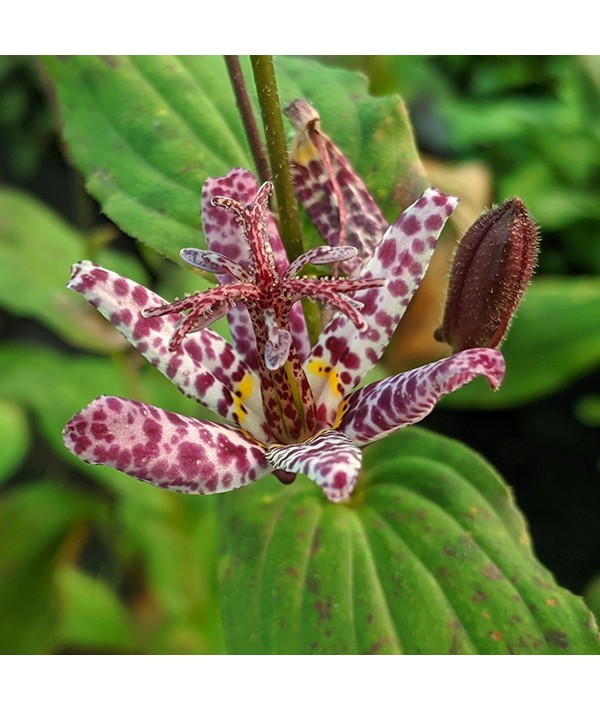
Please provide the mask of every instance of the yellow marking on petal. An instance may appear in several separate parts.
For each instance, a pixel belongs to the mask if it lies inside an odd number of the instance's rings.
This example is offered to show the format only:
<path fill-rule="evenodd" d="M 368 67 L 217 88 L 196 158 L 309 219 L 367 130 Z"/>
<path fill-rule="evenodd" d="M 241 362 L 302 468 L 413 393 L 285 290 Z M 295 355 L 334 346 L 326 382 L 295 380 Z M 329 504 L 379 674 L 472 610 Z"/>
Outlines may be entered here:
<path fill-rule="evenodd" d="M 248 412 L 244 404 L 251 395 L 254 388 L 253 376 L 249 373 L 246 374 L 237 386 L 237 388 L 233 395 L 233 402 L 234 410 L 240 422 L 244 422 L 247 417 Z"/>
<path fill-rule="evenodd" d="M 309 372 L 328 381 L 329 388 L 334 396 L 340 396 L 339 377 L 338 373 L 326 360 L 318 359 L 311 359 L 307 365 Z"/>
<path fill-rule="evenodd" d="M 346 412 L 348 408 L 348 400 L 343 400 L 340 405 L 338 409 L 335 421 L 333 425 L 333 429 L 337 429 L 340 425 L 342 419 Z"/>
<path fill-rule="evenodd" d="M 303 136 L 299 136 L 292 146 L 291 155 L 292 160 L 306 168 L 311 161 L 320 161 L 320 155 L 310 140 Z"/>

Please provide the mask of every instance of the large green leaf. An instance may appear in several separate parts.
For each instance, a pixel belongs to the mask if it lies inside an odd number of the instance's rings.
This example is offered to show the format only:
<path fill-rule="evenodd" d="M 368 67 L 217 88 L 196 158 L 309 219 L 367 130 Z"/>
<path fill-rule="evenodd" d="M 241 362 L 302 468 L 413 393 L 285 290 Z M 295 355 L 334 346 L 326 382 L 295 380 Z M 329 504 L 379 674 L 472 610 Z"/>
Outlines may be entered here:
<path fill-rule="evenodd" d="M 45 65 L 56 87 L 65 138 L 73 159 L 85 176 L 87 188 L 99 201 L 107 215 L 126 232 L 164 254 L 176 259 L 181 248 L 201 243 L 199 208 L 201 190 L 205 177 L 225 174 L 234 166 L 254 168 L 222 57 L 99 57 L 46 58 Z M 394 212 L 393 202 L 407 203 L 423 185 L 423 176 L 404 106 L 397 97 L 375 98 L 368 96 L 365 79 L 354 72 L 329 68 L 307 59 L 281 57 L 275 62 L 282 104 L 301 96 L 313 101 L 322 115 L 324 129 L 343 147 L 388 213 Z"/>
<path fill-rule="evenodd" d="M 113 590 L 100 579 L 95 579 L 74 567 L 68 567 L 59 571 L 57 578 L 61 611 L 58 638 L 62 645 L 72 648 L 103 652 L 131 651 L 136 649 L 136 636 L 127 611 Z"/>
<path fill-rule="evenodd" d="M 109 351 L 124 347 L 124 342 L 115 329 L 98 316 L 79 296 L 65 288 L 71 265 L 88 255 L 84 236 L 34 197 L 18 190 L 3 188 L 0 192 L 0 306 L 14 314 L 35 319 L 55 332 L 71 344 L 91 350 Z M 118 270 L 133 279 L 143 280 L 143 271 L 135 261 L 124 256 L 103 251 L 97 257 L 104 265 Z"/>
<path fill-rule="evenodd" d="M 600 278 L 545 277 L 536 279 L 528 290 L 502 349 L 507 365 L 505 381 L 497 392 L 493 392 L 479 379 L 442 400 L 444 406 L 488 409 L 518 406 L 561 389 L 577 378 L 600 364 Z"/>
<path fill-rule="evenodd" d="M 523 519 L 515 507 L 508 489 L 489 465 L 464 445 L 412 427 L 371 446 L 365 452 L 365 480 L 349 505 L 331 505 L 311 482 L 298 480 L 285 489 L 273 478 L 223 497 L 222 534 L 224 549 L 220 570 L 224 627 L 230 653 L 511 653 L 528 654 L 599 653 L 600 647 L 592 616 L 581 600 L 559 586 L 534 557 Z"/>

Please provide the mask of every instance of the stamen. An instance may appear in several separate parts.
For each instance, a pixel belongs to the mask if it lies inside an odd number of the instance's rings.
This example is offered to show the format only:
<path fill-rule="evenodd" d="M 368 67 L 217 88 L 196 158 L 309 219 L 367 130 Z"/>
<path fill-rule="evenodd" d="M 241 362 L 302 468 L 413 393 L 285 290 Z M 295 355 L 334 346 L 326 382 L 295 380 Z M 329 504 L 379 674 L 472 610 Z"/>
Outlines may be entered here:
<path fill-rule="evenodd" d="M 330 246 L 324 245 L 312 249 L 298 257 L 290 266 L 284 275 L 284 279 L 293 278 L 307 264 L 319 265 L 342 261 L 353 258 L 357 255 L 358 251 L 355 247 L 349 246 Z"/>
<path fill-rule="evenodd" d="M 379 278 L 367 279 L 333 279 L 329 280 L 325 279 L 298 278 L 285 282 L 290 305 L 295 301 L 301 298 L 307 298 L 339 311 L 349 318 L 359 331 L 363 332 L 366 328 L 366 322 L 359 312 L 363 305 L 346 295 L 346 292 L 353 292 L 369 288 L 378 288 L 386 285 L 387 280 Z"/>
<path fill-rule="evenodd" d="M 180 251 L 180 255 L 182 259 L 192 266 L 213 273 L 221 275 L 228 273 L 238 281 L 250 281 L 250 276 L 245 269 L 235 262 L 224 255 L 210 250 L 202 250 L 194 248 L 185 248 Z"/>

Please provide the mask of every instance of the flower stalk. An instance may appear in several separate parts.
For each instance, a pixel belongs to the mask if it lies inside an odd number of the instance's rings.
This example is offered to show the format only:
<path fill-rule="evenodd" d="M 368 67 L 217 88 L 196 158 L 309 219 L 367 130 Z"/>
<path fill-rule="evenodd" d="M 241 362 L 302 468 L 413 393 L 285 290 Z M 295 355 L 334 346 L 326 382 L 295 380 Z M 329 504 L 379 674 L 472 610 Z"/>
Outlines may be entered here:
<path fill-rule="evenodd" d="M 268 55 L 254 55 L 251 60 L 265 132 L 266 140 L 278 210 L 281 236 L 290 260 L 294 260 L 304 252 L 297 203 L 292 184 L 289 160 L 272 57 Z"/>

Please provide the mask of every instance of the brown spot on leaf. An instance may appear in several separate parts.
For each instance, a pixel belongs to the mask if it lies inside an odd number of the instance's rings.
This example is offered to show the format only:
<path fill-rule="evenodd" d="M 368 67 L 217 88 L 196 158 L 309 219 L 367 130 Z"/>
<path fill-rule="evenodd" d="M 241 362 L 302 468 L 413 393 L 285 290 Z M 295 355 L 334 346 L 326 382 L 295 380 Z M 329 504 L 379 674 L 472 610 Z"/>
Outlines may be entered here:
<path fill-rule="evenodd" d="M 503 638 L 503 633 L 500 631 L 496 630 L 492 632 L 491 631 L 490 637 L 495 641 L 501 641 Z"/>
<path fill-rule="evenodd" d="M 482 590 L 480 586 L 477 586 L 474 594 L 471 598 L 471 602 L 476 603 L 481 602 L 487 600 L 488 598 L 487 594 Z"/>
<path fill-rule="evenodd" d="M 109 68 L 114 69 L 118 67 L 120 63 L 118 57 L 111 55 L 101 55 L 100 57 L 101 61 L 109 67 Z"/>
<path fill-rule="evenodd" d="M 322 531 L 321 527 L 317 527 L 315 531 L 311 542 L 310 553 L 310 557 L 312 557 L 318 552 L 320 545 Z"/>
<path fill-rule="evenodd" d="M 565 633 L 557 629 L 550 628 L 544 631 L 544 637 L 549 644 L 557 646 L 562 649 L 568 649 L 569 647 L 568 641 L 567 637 Z"/>
<path fill-rule="evenodd" d="M 378 653 L 385 645 L 389 644 L 390 640 L 387 636 L 373 643 L 371 646 L 365 653 L 367 655 L 373 655 Z"/>
<path fill-rule="evenodd" d="M 460 620 L 455 617 L 448 621 L 448 626 L 452 631 L 452 636 L 449 649 L 448 650 L 448 654 L 461 654 L 464 652 L 465 638 L 465 629 Z"/>
<path fill-rule="evenodd" d="M 490 564 L 484 566 L 480 569 L 482 574 L 487 578 L 491 580 L 499 580 L 504 578 L 503 574 L 495 565 L 490 563 Z"/>
<path fill-rule="evenodd" d="M 420 509 L 416 511 L 415 512 L 415 519 L 419 522 L 423 522 L 425 521 L 427 517 L 427 513 L 426 509 Z"/>
<path fill-rule="evenodd" d="M 538 576 L 533 576 L 532 579 L 533 582 L 536 587 L 540 587 L 547 590 L 555 590 L 555 586 L 550 582 L 541 578 Z"/>
<path fill-rule="evenodd" d="M 332 598 L 329 594 L 324 601 L 318 599 L 315 603 L 315 607 L 317 611 L 318 615 L 317 623 L 320 625 L 327 621 L 332 619 Z"/>
<path fill-rule="evenodd" d="M 317 577 L 314 575 L 307 578 L 306 585 L 309 591 L 314 595 L 318 595 L 319 591 L 319 586 Z"/>

